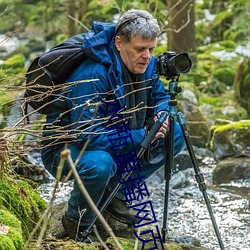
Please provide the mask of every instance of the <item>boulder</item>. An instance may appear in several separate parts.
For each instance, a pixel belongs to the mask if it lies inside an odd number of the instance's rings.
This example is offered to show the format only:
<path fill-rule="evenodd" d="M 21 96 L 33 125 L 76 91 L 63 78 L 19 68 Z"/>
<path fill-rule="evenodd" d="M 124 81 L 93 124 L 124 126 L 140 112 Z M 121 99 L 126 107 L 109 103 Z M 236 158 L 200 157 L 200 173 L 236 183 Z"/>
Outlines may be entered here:
<path fill-rule="evenodd" d="M 234 180 L 249 179 L 250 177 L 250 120 L 245 120 L 234 122 L 224 120 L 220 120 L 211 128 L 211 132 L 210 149 L 213 151 L 214 157 L 218 162 L 213 172 L 213 180 L 214 184 L 227 183 Z"/>
<path fill-rule="evenodd" d="M 213 184 L 229 183 L 230 181 L 237 180 L 243 180 L 250 179 L 250 158 L 243 157 L 239 158 L 233 158 L 229 157 L 219 162 L 216 166 L 213 172 Z"/>
<path fill-rule="evenodd" d="M 209 140 L 209 130 L 210 126 L 209 122 L 205 119 L 203 115 L 199 109 L 196 105 L 190 102 L 186 101 L 181 101 L 181 111 L 183 114 L 185 118 L 185 122 L 190 139 L 190 141 L 193 146 L 205 148 Z"/>
<path fill-rule="evenodd" d="M 246 157 L 250 157 L 250 120 L 241 120 L 243 121 L 233 122 L 228 121 L 227 123 L 223 122 L 222 124 L 218 124 L 218 123 L 211 127 L 211 131 L 210 135 L 211 137 L 209 147 L 213 152 L 215 160 L 221 160 L 228 157 L 237 157 L 241 156 Z"/>

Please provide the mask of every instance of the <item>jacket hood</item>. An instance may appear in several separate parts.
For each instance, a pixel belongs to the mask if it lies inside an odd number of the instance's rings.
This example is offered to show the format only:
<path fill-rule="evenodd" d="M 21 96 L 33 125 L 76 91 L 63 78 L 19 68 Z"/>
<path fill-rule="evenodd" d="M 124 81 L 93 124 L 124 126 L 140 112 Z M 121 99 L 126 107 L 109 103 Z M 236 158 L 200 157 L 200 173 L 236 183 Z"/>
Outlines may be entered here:
<path fill-rule="evenodd" d="M 85 35 L 82 46 L 85 51 L 86 55 L 95 60 L 108 65 L 112 64 L 112 60 L 114 44 L 115 26 L 116 28 L 115 24 L 111 23 L 107 23 L 94 21 L 91 30 L 85 34 Z"/>

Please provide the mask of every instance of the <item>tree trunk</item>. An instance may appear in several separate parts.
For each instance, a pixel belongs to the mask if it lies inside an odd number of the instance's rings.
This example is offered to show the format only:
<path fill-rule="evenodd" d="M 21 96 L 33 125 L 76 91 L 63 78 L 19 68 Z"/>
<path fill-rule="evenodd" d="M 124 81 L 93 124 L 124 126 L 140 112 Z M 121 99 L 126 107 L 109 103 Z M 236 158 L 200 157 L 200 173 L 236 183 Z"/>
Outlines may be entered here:
<path fill-rule="evenodd" d="M 78 17 L 80 21 L 85 14 L 86 14 L 88 9 L 87 6 L 88 5 L 87 0 L 80 0 L 79 2 L 79 6 Z"/>
<path fill-rule="evenodd" d="M 169 11 L 168 38 L 168 49 L 176 52 L 177 53 L 185 52 L 189 53 L 189 54 L 193 61 L 197 60 L 196 59 L 196 49 L 195 26 L 195 9 L 194 11 L 195 0 L 178 0 L 180 1 L 172 0 L 167 0 L 168 7 Z"/>
<path fill-rule="evenodd" d="M 68 32 L 69 36 L 72 36 L 76 34 L 76 21 L 73 19 L 77 19 L 76 14 L 76 5 L 75 0 L 69 0 L 67 4 L 68 15 L 70 16 L 68 20 L 69 20 L 68 23 Z"/>

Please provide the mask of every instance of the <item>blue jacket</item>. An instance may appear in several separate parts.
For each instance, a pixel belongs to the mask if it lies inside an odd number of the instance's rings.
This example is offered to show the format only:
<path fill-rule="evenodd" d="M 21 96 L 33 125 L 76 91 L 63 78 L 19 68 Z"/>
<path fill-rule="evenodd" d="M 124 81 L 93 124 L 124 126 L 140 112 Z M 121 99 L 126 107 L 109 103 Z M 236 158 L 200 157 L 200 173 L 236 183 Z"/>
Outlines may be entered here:
<path fill-rule="evenodd" d="M 123 107 L 125 104 L 121 64 L 117 56 L 114 52 L 114 37 L 115 25 L 110 23 L 94 22 L 92 28 L 85 36 L 83 43 L 83 47 L 88 57 L 72 74 L 67 81 L 68 87 L 62 92 L 64 101 L 57 101 L 53 110 L 47 117 L 47 124 L 53 124 L 51 131 L 45 131 L 44 136 L 55 136 L 62 133 L 61 138 L 68 138 L 82 148 L 88 139 L 87 150 L 98 150 L 110 151 L 114 147 L 119 150 L 129 150 L 133 147 L 138 147 L 145 136 L 144 124 L 138 129 L 133 129 L 129 131 L 130 138 L 126 143 L 122 143 L 120 139 L 122 134 L 115 133 L 105 126 L 111 113 L 109 112 L 115 107 Z M 155 69 L 155 58 L 153 57 L 145 73 L 148 88 L 147 92 L 148 100 L 147 107 L 153 107 L 153 116 L 160 111 L 164 110 L 168 111 L 168 104 L 169 96 L 164 89 L 162 82 L 160 81 Z M 102 102 L 107 96 L 107 92 L 115 90 L 112 105 L 108 105 Z M 64 130 L 57 129 L 57 132 L 53 131 L 53 126 L 61 127 Z M 123 131 L 123 135 L 127 136 L 128 132 Z M 66 105 L 67 112 L 62 112 Z"/>

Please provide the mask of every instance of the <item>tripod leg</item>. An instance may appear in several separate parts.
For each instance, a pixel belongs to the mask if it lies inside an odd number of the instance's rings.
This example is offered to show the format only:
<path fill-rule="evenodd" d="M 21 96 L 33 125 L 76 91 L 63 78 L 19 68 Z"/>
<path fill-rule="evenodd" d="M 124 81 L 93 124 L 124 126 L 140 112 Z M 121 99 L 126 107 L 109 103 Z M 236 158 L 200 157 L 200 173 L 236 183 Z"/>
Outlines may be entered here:
<path fill-rule="evenodd" d="M 189 155 L 194 168 L 196 180 L 199 186 L 199 188 L 202 193 L 208 210 L 213 226 L 215 232 L 220 246 L 221 250 L 224 250 L 225 248 L 222 241 L 218 227 L 213 213 L 212 209 L 206 190 L 206 184 L 205 184 L 203 175 L 200 170 L 198 164 L 197 160 L 194 153 L 190 140 L 188 131 L 187 130 L 184 118 L 182 113 L 178 111 L 177 116 L 178 120 L 181 127 L 186 144 Z"/>
<path fill-rule="evenodd" d="M 167 223 L 168 210 L 169 190 L 170 178 L 171 180 L 173 166 L 174 164 L 174 126 L 175 120 L 174 116 L 170 114 L 168 120 L 169 118 L 169 131 L 166 140 L 166 146 L 167 150 L 165 166 L 165 188 L 164 207 L 163 221 L 162 234 L 162 240 L 165 244 L 166 240 L 166 236 L 168 232 Z"/>

